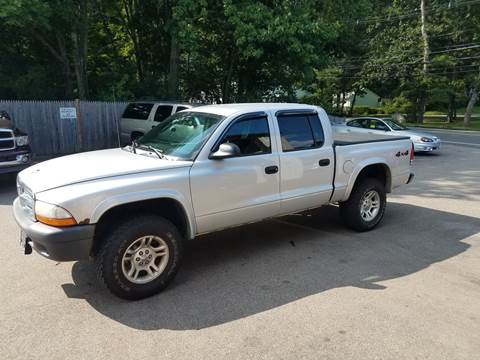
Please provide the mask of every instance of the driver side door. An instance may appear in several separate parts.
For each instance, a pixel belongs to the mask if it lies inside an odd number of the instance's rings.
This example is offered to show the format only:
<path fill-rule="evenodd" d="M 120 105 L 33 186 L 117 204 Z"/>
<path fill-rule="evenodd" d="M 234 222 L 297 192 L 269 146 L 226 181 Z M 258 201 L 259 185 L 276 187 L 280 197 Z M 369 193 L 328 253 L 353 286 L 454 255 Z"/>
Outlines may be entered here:
<path fill-rule="evenodd" d="M 256 221 L 277 215 L 280 209 L 280 197 L 279 156 L 271 137 L 272 125 L 270 119 L 265 114 L 234 119 L 220 137 L 211 151 L 216 151 L 221 143 L 232 143 L 239 147 L 240 153 L 236 156 L 223 159 L 210 159 L 196 160 L 190 171 L 191 193 L 197 225 L 197 233 L 204 233 L 233 226 Z"/>

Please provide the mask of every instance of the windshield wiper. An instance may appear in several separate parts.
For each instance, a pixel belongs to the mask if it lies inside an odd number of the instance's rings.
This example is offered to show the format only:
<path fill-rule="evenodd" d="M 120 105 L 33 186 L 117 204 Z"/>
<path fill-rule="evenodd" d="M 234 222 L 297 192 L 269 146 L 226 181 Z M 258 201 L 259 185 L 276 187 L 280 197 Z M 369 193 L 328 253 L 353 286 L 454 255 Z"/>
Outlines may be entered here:
<path fill-rule="evenodd" d="M 140 148 L 144 148 L 153 152 L 161 159 L 163 159 L 167 157 L 158 149 L 152 146 L 143 144 L 139 146 L 137 145 Z"/>
<path fill-rule="evenodd" d="M 136 153 L 136 149 L 138 146 L 137 142 L 135 141 L 137 140 L 133 140 L 131 146 L 132 151 L 135 155 Z"/>

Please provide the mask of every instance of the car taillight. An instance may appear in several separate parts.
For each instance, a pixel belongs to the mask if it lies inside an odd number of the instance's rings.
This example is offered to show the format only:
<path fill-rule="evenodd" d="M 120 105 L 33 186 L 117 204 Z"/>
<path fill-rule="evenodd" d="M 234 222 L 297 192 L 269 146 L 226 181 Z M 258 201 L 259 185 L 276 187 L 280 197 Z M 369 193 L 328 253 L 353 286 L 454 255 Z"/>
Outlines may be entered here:
<path fill-rule="evenodd" d="M 414 154 L 414 146 L 412 141 L 411 145 L 410 158 L 410 164 L 412 164 L 415 157 Z"/>

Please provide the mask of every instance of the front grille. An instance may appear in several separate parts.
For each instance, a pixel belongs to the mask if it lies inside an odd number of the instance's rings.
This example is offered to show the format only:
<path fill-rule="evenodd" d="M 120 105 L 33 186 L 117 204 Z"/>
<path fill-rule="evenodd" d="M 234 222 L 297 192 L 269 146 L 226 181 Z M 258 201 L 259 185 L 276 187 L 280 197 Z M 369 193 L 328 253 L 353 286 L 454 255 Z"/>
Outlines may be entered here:
<path fill-rule="evenodd" d="M 13 135 L 11 131 L 0 130 L 0 139 L 11 139 Z"/>
<path fill-rule="evenodd" d="M 34 221 L 35 221 L 34 206 L 34 196 L 32 191 L 27 187 L 19 180 L 17 178 L 17 191 L 19 196 L 20 202 L 22 208 L 30 219 Z"/>
<path fill-rule="evenodd" d="M 10 150 L 14 148 L 15 146 L 14 140 L 0 140 L 0 150 Z"/>
<path fill-rule="evenodd" d="M 15 143 L 14 134 L 12 130 L 0 130 L 0 151 L 6 150 L 10 150 L 15 148 Z"/>

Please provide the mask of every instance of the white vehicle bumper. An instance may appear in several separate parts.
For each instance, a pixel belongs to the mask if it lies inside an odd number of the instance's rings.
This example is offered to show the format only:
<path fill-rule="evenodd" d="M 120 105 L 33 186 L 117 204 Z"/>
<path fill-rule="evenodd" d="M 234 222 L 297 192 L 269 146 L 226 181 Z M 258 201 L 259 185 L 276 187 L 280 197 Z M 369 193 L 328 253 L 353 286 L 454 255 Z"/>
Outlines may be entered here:
<path fill-rule="evenodd" d="M 441 140 L 436 140 L 438 141 L 430 142 L 414 142 L 414 151 L 417 152 L 428 152 L 437 151 L 439 150 L 441 145 Z"/>

